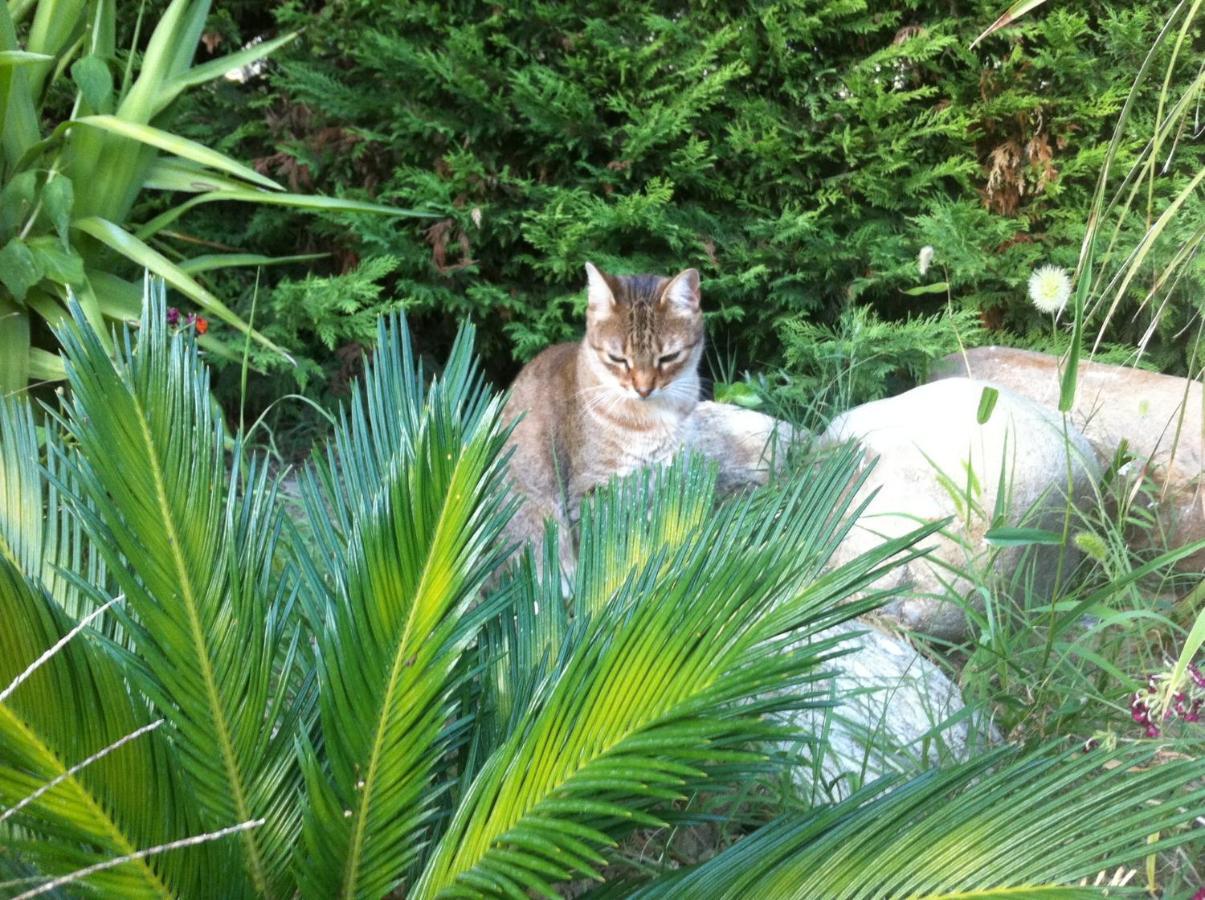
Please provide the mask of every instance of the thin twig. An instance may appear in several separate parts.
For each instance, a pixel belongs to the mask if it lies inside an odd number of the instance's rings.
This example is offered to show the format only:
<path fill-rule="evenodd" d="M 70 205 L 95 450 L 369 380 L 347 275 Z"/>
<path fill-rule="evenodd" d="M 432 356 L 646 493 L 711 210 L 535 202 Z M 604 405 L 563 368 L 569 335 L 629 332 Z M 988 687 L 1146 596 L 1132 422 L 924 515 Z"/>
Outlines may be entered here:
<path fill-rule="evenodd" d="M 28 679 L 35 671 L 57 653 L 76 635 L 111 606 L 123 599 L 125 595 L 120 595 L 101 606 L 81 620 L 66 634 L 32 663 L 6 688 L 0 693 L 0 703 L 5 702 L 22 682 Z"/>
<path fill-rule="evenodd" d="M 131 732 L 52 779 L 16 804 L 0 813 L 0 824 L 37 799 L 64 781 L 88 766 L 128 743 L 162 725 L 165 720 L 159 719 Z"/>
<path fill-rule="evenodd" d="M 256 819 L 213 832 L 189 837 L 142 850 L 128 855 L 112 859 L 78 870 L 50 881 L 17 896 L 12 900 L 23 900 L 44 894 L 102 871 L 166 851 L 188 847 L 215 840 L 240 832 L 263 826 L 265 819 Z"/>

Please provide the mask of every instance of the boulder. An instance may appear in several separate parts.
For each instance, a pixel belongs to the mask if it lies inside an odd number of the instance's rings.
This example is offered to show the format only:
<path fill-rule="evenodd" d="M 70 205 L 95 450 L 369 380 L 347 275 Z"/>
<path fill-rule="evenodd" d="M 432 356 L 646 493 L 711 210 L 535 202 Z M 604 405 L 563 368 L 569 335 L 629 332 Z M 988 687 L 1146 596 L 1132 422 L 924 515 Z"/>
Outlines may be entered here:
<path fill-rule="evenodd" d="M 781 464 L 795 435 L 790 425 L 770 416 L 738 406 L 701 400 L 686 421 L 683 446 L 718 462 L 717 489 L 722 495 L 745 487 L 765 485 L 772 469 Z"/>
<path fill-rule="evenodd" d="M 1155 505 L 1168 546 L 1179 546 L 1205 539 L 1205 431 L 1201 382 L 1120 366 L 1083 361 L 1079 367 L 1077 395 L 1069 418 L 1091 443 L 1099 462 L 1107 467 L 1123 440 L 1137 459 L 1131 470 L 1151 476 L 1157 489 Z M 1060 388 L 1057 358 L 1046 354 L 1003 347 L 983 347 L 947 357 L 934 368 L 934 379 L 968 376 L 1002 386 L 1050 409 L 1057 410 Z M 1181 561 L 1183 569 L 1198 572 L 1205 568 L 1205 550 Z"/>
<path fill-rule="evenodd" d="M 853 501 L 869 503 L 835 554 L 834 563 L 843 563 L 889 538 L 901 536 L 922 524 L 952 517 L 951 524 L 928 541 L 932 552 L 891 571 L 872 587 L 897 594 L 883 609 L 883 614 L 910 629 L 955 642 L 967 638 L 968 624 L 964 605 L 983 610 L 981 586 L 990 580 L 997 595 L 1023 591 L 1045 598 L 1054 588 L 1060 552 L 1075 556 L 1074 547 L 990 546 L 984 538 L 999 511 L 999 525 L 1061 531 L 1068 498 L 1074 504 L 1091 503 L 1099 470 L 1089 443 L 1073 428 L 1064 434 L 1062 417 L 1004 388 L 985 424 L 976 419 L 986 383 L 956 378 L 927 384 L 897 396 L 856 407 L 833 420 L 821 442 L 859 441 L 875 465 Z M 1032 552 L 1032 570 L 1021 563 Z M 1068 557 L 1063 564 L 1068 570 L 1077 560 Z"/>
<path fill-rule="evenodd" d="M 851 652 L 830 661 L 825 667 L 834 674 L 827 688 L 837 705 L 831 708 L 806 710 L 785 714 L 782 719 L 800 734 L 799 740 L 788 743 L 782 748 L 802 758 L 794 780 L 800 787 L 811 786 L 820 792 L 816 800 L 843 799 L 859 786 L 879 776 L 895 772 L 916 772 L 937 764 L 964 761 L 999 738 L 989 723 L 967 713 L 958 687 L 940 669 L 917 652 L 906 639 L 861 621 L 844 623 L 819 634 L 818 639 L 846 634 Z"/>

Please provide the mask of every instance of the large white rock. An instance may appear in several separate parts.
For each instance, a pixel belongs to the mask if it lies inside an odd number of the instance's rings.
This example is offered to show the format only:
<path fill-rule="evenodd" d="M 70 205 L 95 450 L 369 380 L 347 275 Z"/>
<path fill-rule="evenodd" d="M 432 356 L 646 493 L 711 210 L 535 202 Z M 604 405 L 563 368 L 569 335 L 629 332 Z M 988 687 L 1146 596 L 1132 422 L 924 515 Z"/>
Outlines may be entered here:
<path fill-rule="evenodd" d="M 937 764 L 966 760 L 990 743 L 1000 739 L 990 724 L 966 711 L 959 688 L 939 668 L 919 654 L 902 636 L 887 633 L 862 621 L 841 624 L 822 633 L 820 637 L 859 633 L 846 642 L 851 651 L 826 665 L 833 674 L 828 686 L 836 706 L 787 714 L 783 718 L 800 736 L 782 747 L 802 760 L 802 765 L 795 770 L 794 780 L 801 788 L 809 786 L 818 791 L 818 799 L 841 799 L 859 786 L 879 776 L 897 772 L 914 773 Z"/>
<path fill-rule="evenodd" d="M 795 435 L 790 425 L 767 415 L 730 404 L 701 401 L 686 420 L 683 441 L 683 446 L 718 462 L 717 489 L 722 495 L 746 487 L 765 484 L 772 469 L 781 464 Z"/>
<path fill-rule="evenodd" d="M 1156 508 L 1168 546 L 1179 547 L 1205 538 L 1205 408 L 1201 382 L 1120 366 L 1083 361 L 1079 367 L 1077 393 L 1070 415 L 1072 423 L 1081 430 L 1096 452 L 1098 461 L 1107 466 L 1124 440 L 1137 459 L 1130 472 L 1145 470 L 1157 487 Z M 948 357 L 935 367 L 934 378 L 970 376 L 1007 388 L 1051 409 L 1057 409 L 1061 384 L 1057 358 L 1050 355 L 1004 347 L 982 347 Z M 1205 550 L 1183 560 L 1181 565 L 1187 572 L 1205 570 Z"/>
<path fill-rule="evenodd" d="M 983 598 L 976 586 L 994 579 L 993 589 L 1004 594 L 1020 589 L 1040 598 L 1053 590 L 1060 552 L 1075 553 L 1052 546 L 1037 548 L 988 546 L 984 534 L 994 525 L 1032 527 L 1061 532 L 1068 496 L 1074 504 L 1091 502 L 1093 483 L 1099 472 L 1091 446 L 1077 430 L 1065 427 L 1060 416 L 1004 388 L 987 423 L 976 421 L 985 383 L 955 377 L 919 387 L 900 395 L 860 406 L 833 420 L 823 441 L 857 440 L 877 463 L 853 503 L 870 502 L 853 529 L 837 550 L 835 563 L 842 563 L 888 539 L 903 535 L 921 524 L 953 517 L 952 523 L 930 541 L 932 553 L 892 571 L 873 587 L 897 593 L 882 612 L 908 628 L 949 640 L 962 640 L 968 632 L 963 603 L 982 610 Z M 1023 586 L 1012 582 L 1026 554 L 1033 554 L 1032 578 Z M 1076 561 L 1066 558 L 1064 572 Z"/>

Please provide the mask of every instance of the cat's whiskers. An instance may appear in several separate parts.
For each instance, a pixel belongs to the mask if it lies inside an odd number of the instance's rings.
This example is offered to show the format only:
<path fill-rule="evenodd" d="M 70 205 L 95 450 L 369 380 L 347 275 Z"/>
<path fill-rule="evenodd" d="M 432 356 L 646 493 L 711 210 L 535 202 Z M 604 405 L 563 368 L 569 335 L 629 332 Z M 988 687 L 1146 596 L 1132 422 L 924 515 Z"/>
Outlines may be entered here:
<path fill-rule="evenodd" d="M 601 384 L 589 385 L 578 390 L 574 395 L 575 399 L 592 394 L 596 394 L 613 390 L 613 386 L 602 382 Z"/>

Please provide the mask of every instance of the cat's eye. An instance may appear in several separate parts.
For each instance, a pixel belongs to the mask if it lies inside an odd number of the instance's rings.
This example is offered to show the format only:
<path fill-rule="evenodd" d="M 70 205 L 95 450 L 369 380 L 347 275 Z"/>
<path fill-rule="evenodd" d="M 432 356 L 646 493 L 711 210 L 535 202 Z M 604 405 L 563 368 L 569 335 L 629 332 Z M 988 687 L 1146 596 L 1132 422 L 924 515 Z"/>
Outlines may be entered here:
<path fill-rule="evenodd" d="M 679 350 L 663 355 L 658 359 L 658 365 L 662 366 L 675 362 L 681 355 L 682 350 Z"/>
<path fill-rule="evenodd" d="M 626 368 L 628 364 L 626 359 L 623 357 L 608 353 L 607 355 L 609 360 L 614 364 L 623 366 Z"/>

